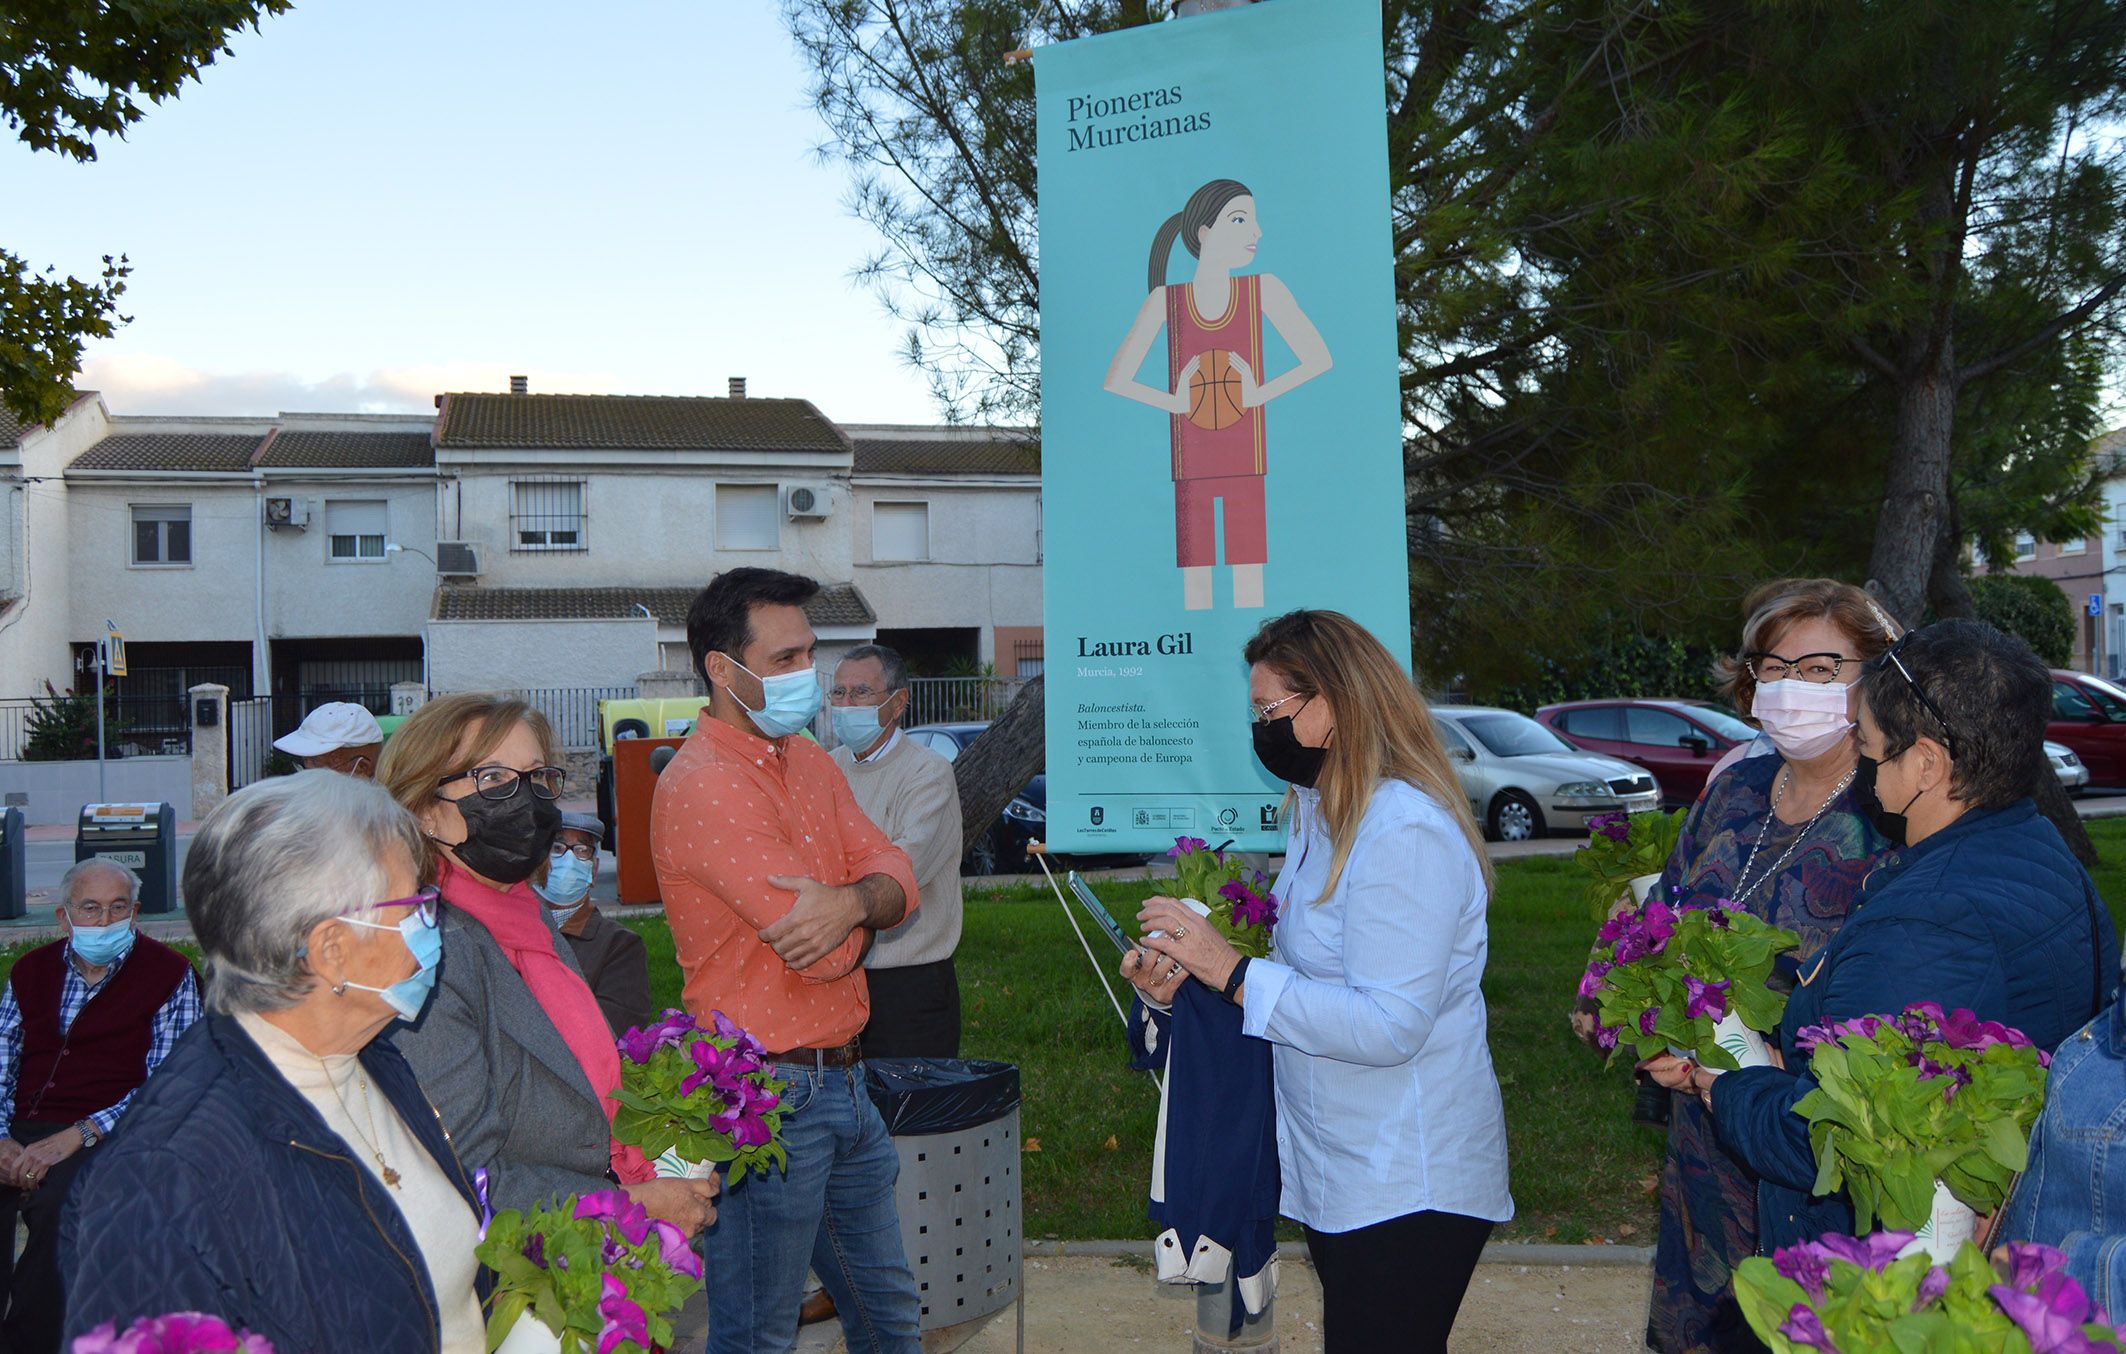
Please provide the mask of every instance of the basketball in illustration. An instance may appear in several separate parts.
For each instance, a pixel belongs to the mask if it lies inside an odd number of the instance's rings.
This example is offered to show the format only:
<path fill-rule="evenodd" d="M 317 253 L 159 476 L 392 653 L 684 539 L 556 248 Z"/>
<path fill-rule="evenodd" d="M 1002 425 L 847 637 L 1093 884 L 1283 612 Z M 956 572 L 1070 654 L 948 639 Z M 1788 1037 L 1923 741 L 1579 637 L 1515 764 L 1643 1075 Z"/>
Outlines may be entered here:
<path fill-rule="evenodd" d="M 1240 378 L 1228 351 L 1211 348 L 1203 352 L 1190 383 L 1189 421 L 1197 427 L 1208 430 L 1223 429 L 1238 421 L 1242 414 Z"/>

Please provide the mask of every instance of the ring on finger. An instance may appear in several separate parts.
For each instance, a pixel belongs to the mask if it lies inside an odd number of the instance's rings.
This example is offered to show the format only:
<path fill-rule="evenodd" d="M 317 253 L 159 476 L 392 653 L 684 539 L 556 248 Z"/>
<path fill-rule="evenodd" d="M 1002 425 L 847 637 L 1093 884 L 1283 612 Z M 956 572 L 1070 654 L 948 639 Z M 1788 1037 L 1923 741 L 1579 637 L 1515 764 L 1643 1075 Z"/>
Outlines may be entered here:
<path fill-rule="evenodd" d="M 1174 938 L 1178 940 L 1185 939 L 1188 929 L 1184 926 L 1177 926 L 1173 932 Z"/>

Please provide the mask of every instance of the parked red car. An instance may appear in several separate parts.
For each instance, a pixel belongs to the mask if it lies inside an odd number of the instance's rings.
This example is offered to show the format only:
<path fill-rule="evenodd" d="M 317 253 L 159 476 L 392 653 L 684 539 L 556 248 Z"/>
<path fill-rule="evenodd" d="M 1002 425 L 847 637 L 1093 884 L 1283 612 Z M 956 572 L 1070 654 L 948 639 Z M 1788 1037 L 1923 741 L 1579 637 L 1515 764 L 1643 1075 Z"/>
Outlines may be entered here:
<path fill-rule="evenodd" d="M 1712 768 L 1727 750 L 1755 739 L 1756 731 L 1726 707 L 1705 702 L 1668 699 L 1622 698 L 1568 702 L 1541 707 L 1535 717 L 1579 748 L 1628 761 L 1651 772 L 1659 783 L 1665 805 L 1686 807 L 1699 797 Z"/>
<path fill-rule="evenodd" d="M 2045 737 L 2072 750 L 2087 767 L 2090 785 L 2126 786 L 2126 690 L 2108 680 L 2073 671 L 2053 670 L 2053 711 Z"/>

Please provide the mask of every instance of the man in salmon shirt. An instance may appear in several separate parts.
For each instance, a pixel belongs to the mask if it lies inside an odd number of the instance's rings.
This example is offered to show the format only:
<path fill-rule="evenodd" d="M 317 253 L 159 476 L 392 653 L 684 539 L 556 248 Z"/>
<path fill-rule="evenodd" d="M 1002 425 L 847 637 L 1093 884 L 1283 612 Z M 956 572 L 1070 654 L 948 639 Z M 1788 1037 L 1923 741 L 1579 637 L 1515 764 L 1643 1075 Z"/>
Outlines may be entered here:
<path fill-rule="evenodd" d="M 814 665 L 815 638 L 802 606 L 820 591 L 814 580 L 774 570 L 743 568 L 723 572 L 695 599 L 688 616 L 688 645 L 711 693 L 701 720 L 659 778 L 652 809 L 652 855 L 684 978 L 685 1005 L 703 1023 L 719 1009 L 763 1043 L 775 1077 L 790 1083 L 783 1097 L 787 1171 L 752 1175 L 723 1194 L 715 1222 L 703 1235 L 714 1354 L 753 1354 L 794 1348 L 807 1266 L 819 1274 L 841 1317 L 850 1349 L 918 1352 L 918 1293 L 902 1247 L 894 1196 L 898 1155 L 866 1089 L 857 1037 L 870 1012 L 862 959 L 873 934 L 901 922 L 919 896 L 911 862 L 858 808 L 847 780 L 826 752 L 802 735 L 821 708 L 823 693 Z"/>

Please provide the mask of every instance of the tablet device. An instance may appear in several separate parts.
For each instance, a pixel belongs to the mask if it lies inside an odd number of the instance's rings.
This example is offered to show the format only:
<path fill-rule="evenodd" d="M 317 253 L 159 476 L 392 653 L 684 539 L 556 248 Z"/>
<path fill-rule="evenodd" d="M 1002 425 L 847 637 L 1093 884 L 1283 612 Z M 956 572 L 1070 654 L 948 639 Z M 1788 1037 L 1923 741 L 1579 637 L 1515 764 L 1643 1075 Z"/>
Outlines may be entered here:
<path fill-rule="evenodd" d="M 1082 878 L 1073 870 L 1066 875 L 1068 885 L 1092 919 L 1122 953 L 1140 948 L 1128 938 L 1117 921 L 1099 900 Z"/>

